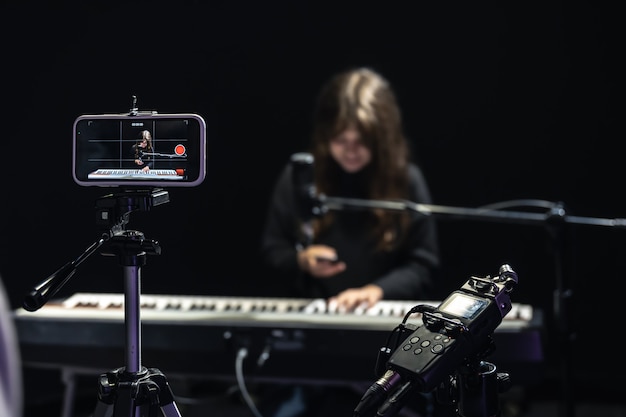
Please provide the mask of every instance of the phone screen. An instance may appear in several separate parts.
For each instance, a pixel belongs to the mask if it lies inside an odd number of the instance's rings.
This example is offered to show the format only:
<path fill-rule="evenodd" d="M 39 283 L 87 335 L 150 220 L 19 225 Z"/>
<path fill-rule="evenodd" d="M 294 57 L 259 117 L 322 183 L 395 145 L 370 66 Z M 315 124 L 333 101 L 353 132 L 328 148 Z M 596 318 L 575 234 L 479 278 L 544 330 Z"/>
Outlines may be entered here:
<path fill-rule="evenodd" d="M 77 118 L 74 123 L 73 134 L 73 178 L 80 186 L 100 186 L 115 187 L 134 186 L 157 187 L 190 187 L 198 185 L 204 180 L 206 172 L 206 127 L 203 118 L 196 114 L 140 114 L 134 115 L 107 114 L 99 115 L 84 115 Z"/>

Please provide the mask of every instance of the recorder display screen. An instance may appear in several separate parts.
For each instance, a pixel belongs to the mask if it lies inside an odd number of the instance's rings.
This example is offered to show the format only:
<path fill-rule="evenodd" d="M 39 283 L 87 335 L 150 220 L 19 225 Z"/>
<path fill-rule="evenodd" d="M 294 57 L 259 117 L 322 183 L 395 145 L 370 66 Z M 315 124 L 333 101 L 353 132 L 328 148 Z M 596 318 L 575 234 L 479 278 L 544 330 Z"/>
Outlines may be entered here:
<path fill-rule="evenodd" d="M 439 308 L 440 311 L 450 314 L 454 316 L 464 318 L 469 320 L 475 318 L 480 312 L 486 308 L 489 303 L 489 301 L 485 299 L 471 296 L 466 294 L 456 293 L 452 293 L 442 304 Z"/>
<path fill-rule="evenodd" d="M 149 114 L 144 116 L 114 115 L 88 115 L 79 117 L 74 124 L 73 175 L 76 182 L 81 185 L 112 186 L 195 186 L 203 181 L 205 174 L 205 122 L 200 116 L 193 114 Z"/>

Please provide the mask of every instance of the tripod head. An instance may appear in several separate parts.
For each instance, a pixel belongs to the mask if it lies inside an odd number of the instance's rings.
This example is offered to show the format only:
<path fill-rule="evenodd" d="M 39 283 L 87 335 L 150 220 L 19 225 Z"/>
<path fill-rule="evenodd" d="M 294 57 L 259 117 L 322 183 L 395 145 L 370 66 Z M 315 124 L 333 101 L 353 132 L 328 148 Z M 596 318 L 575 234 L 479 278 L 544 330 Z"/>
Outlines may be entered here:
<path fill-rule="evenodd" d="M 169 202 L 169 194 L 163 189 L 145 190 L 126 189 L 119 193 L 109 194 L 98 199 L 96 205 L 96 224 L 103 229 L 103 236 L 108 236 L 106 248 L 101 249 L 101 254 L 107 256 L 118 256 L 121 266 L 143 266 L 146 262 L 146 255 L 158 255 L 162 252 L 159 243 L 155 241 L 145 239 L 143 233 L 139 231 L 126 229 L 131 213 L 135 211 L 149 211 L 152 207 Z"/>
<path fill-rule="evenodd" d="M 145 256 L 136 256 L 143 254 L 160 254 L 160 247 L 158 242 L 145 240 L 142 232 L 125 230 L 131 213 L 135 211 L 147 211 L 156 206 L 169 202 L 169 195 L 167 191 L 158 189 L 125 189 L 120 192 L 106 195 L 98 199 L 96 203 L 96 223 L 102 232 L 101 237 L 90 245 L 80 256 L 64 265 L 27 293 L 23 301 L 23 307 L 28 311 L 36 311 L 51 299 L 69 280 L 74 274 L 79 265 L 107 242 L 111 251 L 101 253 L 105 255 L 119 255 L 122 265 L 132 266 L 145 264 Z"/>
<path fill-rule="evenodd" d="M 159 188 L 153 189 L 124 189 L 120 192 L 102 196 L 96 202 L 96 225 L 105 233 L 110 237 L 123 231 L 128 223 L 131 213 L 137 211 L 149 211 L 154 207 L 169 202 L 169 195 L 167 191 Z"/>

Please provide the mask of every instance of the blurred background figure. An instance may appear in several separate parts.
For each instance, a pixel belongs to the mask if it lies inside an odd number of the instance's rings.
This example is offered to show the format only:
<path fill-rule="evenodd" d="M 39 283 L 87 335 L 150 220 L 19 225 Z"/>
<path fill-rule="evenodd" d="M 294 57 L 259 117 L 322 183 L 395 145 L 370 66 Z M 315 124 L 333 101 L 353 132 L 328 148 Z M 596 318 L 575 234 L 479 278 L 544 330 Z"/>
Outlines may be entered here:
<path fill-rule="evenodd" d="M 261 244 L 263 258 L 274 272 L 270 277 L 280 277 L 281 281 L 270 283 L 272 287 L 285 289 L 285 296 L 328 299 L 329 308 L 344 312 L 366 309 L 381 300 L 419 300 L 432 299 L 436 288 L 436 273 L 439 266 L 439 252 L 435 218 L 410 211 L 375 209 L 329 211 L 321 216 L 305 218 L 295 196 L 298 191 L 292 180 L 294 166 L 288 163 L 278 178 L 271 198 Z M 405 136 L 400 108 L 390 83 L 380 74 L 370 68 L 355 68 L 336 74 L 322 88 L 315 106 L 310 151 L 314 160 L 314 187 L 317 193 L 328 196 L 370 200 L 405 200 L 431 205 L 431 194 L 421 170 L 412 159 L 409 144 Z M 288 386 L 266 391 L 261 406 L 264 417 L 285 417 L 327 415 L 332 410 L 350 416 L 363 391 L 337 398 L 337 391 L 311 386 L 301 387 Z"/>

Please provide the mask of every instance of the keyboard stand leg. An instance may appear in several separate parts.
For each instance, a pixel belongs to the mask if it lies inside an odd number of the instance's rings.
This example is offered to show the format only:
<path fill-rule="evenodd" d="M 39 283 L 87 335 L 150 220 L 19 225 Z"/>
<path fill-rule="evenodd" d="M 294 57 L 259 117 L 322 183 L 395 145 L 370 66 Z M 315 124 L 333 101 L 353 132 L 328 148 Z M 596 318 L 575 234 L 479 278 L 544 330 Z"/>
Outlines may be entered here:
<path fill-rule="evenodd" d="M 70 368 L 66 367 L 62 369 L 62 379 L 65 387 L 64 391 L 64 395 L 62 407 L 62 417 L 73 417 L 73 409 L 75 397 L 76 387 L 76 373 Z"/>

